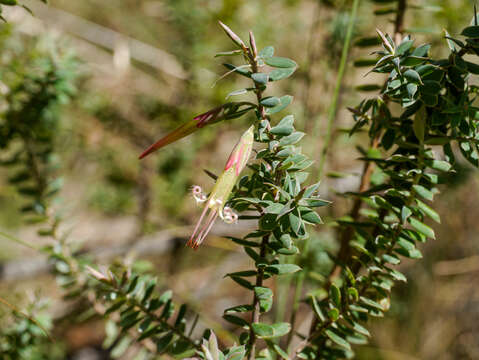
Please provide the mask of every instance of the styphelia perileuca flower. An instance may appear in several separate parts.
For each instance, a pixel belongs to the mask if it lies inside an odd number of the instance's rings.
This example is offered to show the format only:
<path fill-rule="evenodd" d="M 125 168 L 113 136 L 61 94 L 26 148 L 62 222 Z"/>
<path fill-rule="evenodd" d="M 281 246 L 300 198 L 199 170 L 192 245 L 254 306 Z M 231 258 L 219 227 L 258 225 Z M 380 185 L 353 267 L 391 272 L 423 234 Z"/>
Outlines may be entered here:
<path fill-rule="evenodd" d="M 194 186 L 192 190 L 194 198 L 198 202 L 204 202 L 205 206 L 200 218 L 187 244 L 189 246 L 196 249 L 204 240 L 211 229 L 218 216 L 227 223 L 236 223 L 238 218 L 231 208 L 226 205 L 230 194 L 239 177 L 240 173 L 245 167 L 250 156 L 254 140 L 254 126 L 251 126 L 241 137 L 239 141 L 234 148 L 227 162 L 223 173 L 218 177 L 209 197 L 204 194 L 199 186 Z"/>

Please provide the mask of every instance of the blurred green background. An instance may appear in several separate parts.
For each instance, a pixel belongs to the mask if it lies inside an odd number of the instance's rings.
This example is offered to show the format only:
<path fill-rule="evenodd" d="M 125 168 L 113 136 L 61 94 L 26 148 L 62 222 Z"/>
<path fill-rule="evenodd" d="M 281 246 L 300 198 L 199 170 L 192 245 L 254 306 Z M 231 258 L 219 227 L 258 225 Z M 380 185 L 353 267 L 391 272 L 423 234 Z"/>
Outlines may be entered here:
<path fill-rule="evenodd" d="M 26 0 L 34 16 L 21 8 L 9 9 L 4 14 L 9 23 L 0 23 L 0 94 L 7 94 L 16 74 L 31 63 L 31 59 L 54 51 L 73 52 L 78 60 L 77 94 L 62 111 L 55 146 L 62 165 L 55 171 L 63 177 L 64 186 L 54 205 L 64 215 L 71 240 L 104 262 L 143 260 L 135 265 L 157 274 L 164 285 L 173 289 L 177 297 L 202 312 L 202 322 L 218 330 L 230 326 L 221 319 L 223 309 L 236 303 L 246 294 L 222 275 L 243 268 L 248 259 L 219 235 L 244 232 L 244 226 L 216 227 L 204 247 L 195 253 L 182 246 L 200 212 L 188 191 L 194 183 L 208 189 L 213 182 L 201 169 L 219 173 L 238 135 L 253 119 L 247 118 L 212 126 L 168 147 L 141 162 L 137 158 L 142 149 L 178 125 L 223 102 L 229 92 L 244 87 L 244 80 L 230 75 L 216 82 L 226 71 L 214 54 L 232 48 L 216 21 L 221 20 L 246 39 L 248 29 L 253 30 L 260 48 L 273 44 L 277 54 L 294 59 L 300 66 L 294 76 L 272 91 L 295 95 L 292 111 L 298 121 L 297 129 L 307 132 L 304 151 L 318 162 L 352 2 L 347 0 L 252 0 L 136 0 L 84 1 L 50 0 L 49 7 Z M 444 180 L 454 185 L 451 190 L 438 197 L 437 206 L 443 222 L 437 229 L 437 240 L 423 249 L 424 260 L 400 265 L 410 281 L 396 288 L 388 317 L 374 321 L 371 343 L 357 348 L 357 359 L 479 359 L 479 224 L 476 220 L 479 175 L 464 163 L 453 177 Z M 19 305 L 40 304 L 37 313 L 43 312 L 41 302 L 48 298 L 48 314 L 56 344 L 48 346 L 50 359 L 109 359 L 113 355 L 101 348 L 106 335 L 102 320 L 95 317 L 73 318 L 71 309 L 62 308 L 60 294 L 40 258 L 33 251 L 0 240 L 0 295 Z M 366 58 L 374 48 L 351 48 L 320 194 L 334 203 L 320 214 L 326 220 L 345 214 L 350 205 L 336 192 L 356 189 L 361 171 L 356 145 L 368 146 L 360 135 L 351 139 L 343 130 L 353 125 L 347 108 L 374 94 L 357 91 L 356 86 L 370 83 L 373 76 L 364 77 L 368 68 L 352 66 L 355 60 Z M 471 21 L 473 0 L 410 0 L 404 25 L 418 43 L 431 42 L 434 55 L 445 53 L 444 27 L 453 35 Z M 0 229 L 27 241 L 39 243 L 31 226 L 25 226 L 18 212 L 23 200 L 8 182 L 9 168 L 0 168 Z M 316 229 L 307 262 L 314 270 L 307 279 L 310 288 L 329 262 L 325 252 L 336 249 L 331 228 L 325 224 Z M 375 15 L 378 3 L 362 0 L 353 36 L 375 36 L 375 28 L 391 32 L 393 15 Z M 0 308 L 1 327 L 12 325 L 7 309 Z M 308 325 L 307 307 L 298 315 L 298 324 Z M 133 252 L 120 250 L 141 242 L 145 248 Z M 287 295 L 278 302 L 288 311 L 292 301 Z M 226 343 L 233 341 L 219 330 L 220 340 Z M 7 106 L 0 97 L 0 119 Z M 282 317 L 282 307 L 269 316 Z M 117 357 L 129 359 L 128 353 Z"/>

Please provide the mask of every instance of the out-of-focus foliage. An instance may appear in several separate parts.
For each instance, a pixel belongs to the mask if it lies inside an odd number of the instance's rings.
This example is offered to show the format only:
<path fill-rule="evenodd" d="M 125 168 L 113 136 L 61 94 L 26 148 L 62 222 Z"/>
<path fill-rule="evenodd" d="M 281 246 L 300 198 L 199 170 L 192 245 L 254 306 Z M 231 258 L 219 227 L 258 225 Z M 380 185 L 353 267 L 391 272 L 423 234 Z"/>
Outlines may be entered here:
<path fill-rule="evenodd" d="M 61 179 L 54 176 L 59 166 L 58 155 L 55 151 L 59 130 L 60 107 L 68 103 L 70 98 L 76 91 L 74 83 L 77 72 L 78 62 L 70 51 L 56 47 L 53 39 L 45 39 L 40 42 L 32 42 L 25 46 L 18 44 L 18 37 L 8 38 L 8 30 L 2 37 L 3 41 L 1 45 L 3 54 L 1 61 L 1 86 L 4 94 L 0 100 L 2 107 L 0 114 L 0 147 L 2 151 L 0 165 L 8 168 L 8 182 L 27 200 L 20 210 L 28 216 L 28 221 L 37 223 L 46 220 L 47 201 L 57 193 L 61 186 Z"/>
<path fill-rule="evenodd" d="M 142 359 L 199 356 L 209 359 L 269 358 L 335 358 L 354 355 L 361 359 L 392 359 L 408 355 L 423 359 L 475 357 L 473 310 L 477 293 L 464 279 L 474 279 L 474 223 L 476 147 L 476 35 L 472 27 L 466 37 L 456 36 L 471 19 L 471 1 L 415 2 L 390 0 L 362 1 L 356 18 L 350 14 L 353 1 L 282 0 L 273 2 L 207 1 L 117 1 L 105 2 L 56 0 L 37 17 L 58 26 L 50 40 L 34 35 L 44 31 L 32 17 L 19 27 L 2 26 L 0 53 L 0 161 L 0 221 L 14 231 L 22 218 L 41 226 L 21 227 L 17 236 L 33 241 L 32 229 L 43 235 L 41 253 L 61 292 L 44 273 L 30 249 L 22 252 L 2 244 L 2 269 L 0 275 L 12 280 L 0 286 L 0 296 L 11 297 L 10 288 L 44 288 L 56 300 L 45 328 L 67 346 L 53 353 L 50 341 L 25 315 L 2 316 L 1 334 L 10 340 L 1 345 L 22 353 L 22 358 L 69 358 L 84 348 L 115 358 Z M 229 204 L 240 213 L 240 225 L 224 229 L 216 226 L 198 254 L 182 249 L 197 212 L 186 195 L 193 183 L 212 183 L 201 170 L 205 168 L 214 180 L 240 130 L 256 117 L 261 120 L 256 135 L 256 158 L 240 181 Z M 246 55 L 246 68 L 234 68 L 237 76 L 220 77 L 223 72 L 211 67 L 213 49 L 224 49 L 225 38 L 215 25 L 218 17 L 239 30 L 253 28 L 261 48 L 274 43 L 279 59 L 266 52 L 259 57 L 257 72 Z M 246 116 L 206 128 L 140 162 L 136 159 L 141 149 L 201 112 L 241 97 L 252 104 Z M 328 144 L 325 158 L 329 179 L 309 179 L 321 193 L 335 202 L 320 214 L 326 224 L 310 230 L 307 242 L 304 223 L 320 221 L 301 194 L 306 166 L 316 174 L 323 144 Z M 144 48 L 126 35 L 171 54 L 168 61 L 146 63 L 137 56 Z M 357 189 L 358 172 L 354 146 L 358 144 L 366 168 L 374 169 L 364 188 Z M 296 95 L 291 107 L 297 119 L 269 114 L 289 102 L 283 92 Z M 77 81 L 79 63 L 67 49 L 76 47 L 90 76 L 86 82 Z M 58 30 L 70 28 L 77 38 L 67 46 L 58 46 Z M 10 6 L 2 12 L 9 22 L 17 22 L 21 6 Z M 182 74 L 178 79 L 164 71 L 165 63 L 180 67 Z M 348 55 L 347 28 L 353 22 L 354 47 Z M 345 77 L 337 75 L 339 58 L 346 51 Z M 300 147 L 285 142 L 310 130 Z M 71 13 L 107 27 L 76 22 Z M 447 28 L 456 40 L 444 41 L 441 28 Z M 399 285 L 390 301 L 393 280 L 410 280 Z M 365 320 L 382 315 L 391 306 L 391 312 L 381 321 Z M 15 267 L 18 262 L 31 279 L 24 279 Z M 294 77 L 280 82 L 268 80 L 294 73 Z M 65 9 L 66 26 L 54 11 Z M 233 242 L 217 237 L 234 231 Z M 392 36 L 374 36 L 375 26 Z M 382 44 L 380 57 L 367 55 Z M 400 4 L 407 4 L 398 27 Z M 323 119 L 328 109 L 332 133 Z M 42 319 L 42 314 L 27 309 L 26 314 Z M 383 57 L 372 74 L 362 76 Z M 425 256 L 419 265 L 406 260 Z M 441 214 L 442 225 L 430 226 Z M 153 264 L 135 259 L 146 255 Z M 109 29 L 115 29 L 115 38 L 108 38 Z M 345 110 L 350 105 L 355 123 Z M 434 235 L 435 243 L 421 244 Z M 230 61 L 239 66 L 241 55 Z M 435 197 L 434 210 L 427 198 Z M 57 212 L 64 207 L 76 213 Z M 353 211 L 344 216 L 351 202 Z"/>

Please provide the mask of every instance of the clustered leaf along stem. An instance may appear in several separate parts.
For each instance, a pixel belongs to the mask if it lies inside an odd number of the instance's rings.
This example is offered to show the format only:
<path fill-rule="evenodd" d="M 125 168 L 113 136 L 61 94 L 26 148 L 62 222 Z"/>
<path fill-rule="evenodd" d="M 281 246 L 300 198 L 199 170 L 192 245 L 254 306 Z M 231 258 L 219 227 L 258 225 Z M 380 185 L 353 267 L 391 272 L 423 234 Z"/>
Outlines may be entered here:
<path fill-rule="evenodd" d="M 347 264 L 350 249 L 349 244 L 354 233 L 352 227 L 346 227 L 344 228 L 340 228 L 340 247 L 335 264 L 328 277 L 327 287 L 331 280 L 339 276 L 341 269 L 341 264 Z M 407 6 L 407 0 L 398 0 L 395 20 L 394 33 L 394 38 L 396 42 L 399 42 L 403 33 L 404 25 L 404 19 Z M 365 161 L 358 191 L 360 193 L 367 191 L 370 187 L 371 175 L 373 174 L 375 162 L 371 161 Z M 360 197 L 357 197 L 354 201 L 350 214 L 351 218 L 355 220 L 359 218 L 360 214 L 360 210 L 364 200 Z M 381 132 L 377 132 L 373 138 L 370 145 L 373 150 L 377 149 L 380 144 Z M 386 104 L 389 101 L 386 96 L 385 100 Z"/>

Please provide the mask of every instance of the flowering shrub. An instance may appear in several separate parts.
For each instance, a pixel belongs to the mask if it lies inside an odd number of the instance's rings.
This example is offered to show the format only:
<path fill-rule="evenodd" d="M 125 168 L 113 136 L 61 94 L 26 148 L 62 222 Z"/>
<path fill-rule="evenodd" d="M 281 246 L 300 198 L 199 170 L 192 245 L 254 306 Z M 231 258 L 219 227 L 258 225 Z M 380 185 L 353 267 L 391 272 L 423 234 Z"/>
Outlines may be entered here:
<path fill-rule="evenodd" d="M 479 55 L 479 26 L 475 12 L 471 26 L 465 27 L 459 39 L 444 33 L 450 54 L 444 59 L 432 58 L 429 44 L 417 45 L 411 37 L 403 34 L 403 22 L 406 0 L 398 0 L 395 35 L 391 36 L 378 30 L 378 38 L 362 42 L 382 45 L 375 53 L 373 72 L 386 75 L 385 83 L 368 85 L 370 89 L 381 89 L 377 96 L 362 100 L 358 106 L 350 109 L 355 122 L 350 135 L 366 129 L 370 143 L 369 149 L 361 152 L 364 169 L 358 191 L 344 194 L 353 201 L 351 212 L 326 224 L 337 229 L 338 252 L 330 255 L 332 266 L 306 295 L 300 285 L 296 290 L 314 318 L 307 333 L 300 332 L 295 322 L 297 307 L 293 308 L 290 322 L 267 322 L 264 315 L 273 309 L 274 290 L 265 280 L 306 271 L 297 264 L 308 251 L 307 241 L 312 225 L 323 224 L 316 209 L 331 204 L 318 195 L 319 184 L 314 178 L 308 183 L 308 168 L 314 164 L 302 151 L 299 145 L 305 133 L 296 130 L 293 115 L 277 116 L 292 103 L 291 95 L 267 95 L 270 84 L 291 77 L 297 68 L 296 61 L 276 55 L 272 45 L 258 49 L 252 32 L 247 43 L 223 23 L 219 23 L 237 49 L 217 54 L 233 58 L 242 64 L 224 64 L 229 73 L 248 78 L 252 86 L 232 92 L 229 97 L 250 94 L 257 100 L 228 102 L 194 118 L 155 143 L 141 154 L 140 158 L 212 124 L 233 120 L 248 115 L 249 126 L 233 149 L 222 174 L 214 176 L 216 183 L 208 195 L 198 185 L 192 188 L 194 200 L 205 205 L 187 245 L 196 249 L 204 241 L 217 218 L 231 224 L 246 219 L 255 220 L 256 228 L 242 238 L 228 237 L 230 241 L 243 247 L 254 267 L 224 275 L 251 293 L 251 301 L 224 310 L 223 319 L 242 330 L 236 345 L 222 346 L 212 331 L 206 329 L 200 338 L 193 338 L 199 318 L 184 304 L 176 308 L 171 290 L 157 292 L 157 279 L 138 270 L 116 264 L 108 270 L 96 269 L 90 259 L 77 255 L 66 245 L 57 231 L 59 219 L 49 209 L 48 166 L 42 166 L 43 172 L 34 171 L 37 145 L 43 140 L 17 126 L 23 111 L 32 107 L 29 102 L 8 111 L 0 125 L 0 133 L 9 135 L 2 140 L 1 147 L 8 150 L 12 139 L 21 139 L 20 150 L 7 162 L 18 164 L 24 175 L 13 177 L 12 183 L 34 182 L 33 191 L 18 185 L 18 192 L 34 199 L 25 212 L 38 215 L 50 226 L 39 233 L 53 239 L 55 244 L 41 249 L 51 260 L 53 272 L 69 298 L 80 298 L 109 319 L 113 334 L 108 341 L 129 345 L 137 342 L 152 356 L 167 354 L 178 358 L 197 357 L 207 359 L 337 359 L 354 357 L 353 346 L 367 343 L 370 333 L 366 327 L 370 317 L 381 317 L 389 310 L 391 291 L 395 282 L 408 280 L 396 267 L 404 258 L 421 259 L 421 243 L 435 238 L 435 232 L 426 222 L 427 217 L 439 223 L 439 216 L 430 204 L 438 190 L 442 174 L 454 172 L 455 158 L 459 153 L 474 166 L 479 166 L 479 109 L 476 105 L 478 87 L 469 81 L 479 73 L 479 66 L 472 59 Z M 72 89 L 72 78 L 50 64 L 45 73 L 27 78 L 40 84 L 62 84 L 62 89 Z M 33 116 L 21 121 L 32 121 L 31 129 L 45 130 L 42 124 L 49 119 Z M 41 109 L 55 108 L 60 100 L 58 94 L 43 101 Z"/>

